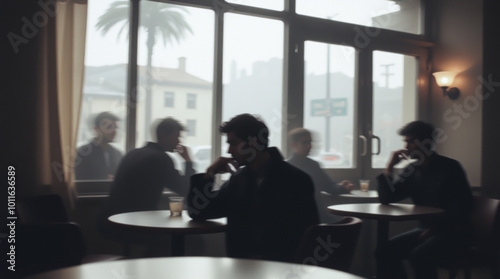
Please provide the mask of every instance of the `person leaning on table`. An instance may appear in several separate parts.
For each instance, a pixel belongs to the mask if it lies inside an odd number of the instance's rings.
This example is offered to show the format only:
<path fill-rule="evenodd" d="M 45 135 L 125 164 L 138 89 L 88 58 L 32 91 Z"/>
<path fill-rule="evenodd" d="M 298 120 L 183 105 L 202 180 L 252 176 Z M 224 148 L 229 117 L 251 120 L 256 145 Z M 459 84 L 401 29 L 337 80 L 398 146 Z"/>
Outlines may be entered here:
<path fill-rule="evenodd" d="M 460 164 L 455 160 L 437 154 L 433 149 L 434 145 L 433 136 L 434 129 L 432 125 L 421 121 L 414 121 L 403 127 L 399 132 L 406 143 L 406 149 L 398 150 L 393 153 L 385 172 L 377 177 L 379 199 L 382 204 L 396 202 L 408 197 L 417 205 L 437 207 L 445 210 L 444 218 L 422 221 L 419 227 L 399 235 L 389 240 L 387 244 L 376 248 L 377 272 L 377 279 L 407 278 L 401 259 L 408 259 L 411 265 L 416 279 L 437 279 L 437 266 L 453 259 L 470 242 L 471 234 L 470 214 L 474 206 L 471 190 L 465 173 Z M 399 175 L 395 175 L 394 166 L 405 158 L 417 160 L 405 168 Z"/>
<path fill-rule="evenodd" d="M 220 157 L 207 169 L 207 173 L 194 175 L 191 179 L 191 189 L 187 198 L 189 215 L 195 220 L 202 220 L 227 217 L 226 244 L 227 253 L 229 257 L 284 261 L 292 262 L 303 235 L 307 228 L 318 223 L 319 219 L 314 196 L 314 187 L 311 178 L 305 173 L 284 161 L 277 148 L 268 146 L 269 131 L 263 121 L 249 114 L 241 114 L 220 125 L 220 132 L 227 135 L 228 151 L 232 158 Z M 217 191 L 212 191 L 213 175 L 224 172 L 234 172 L 228 181 Z M 230 169 L 236 167 L 236 171 Z"/>
<path fill-rule="evenodd" d="M 321 192 L 323 191 L 335 196 L 341 194 L 349 193 L 355 186 L 348 180 L 344 180 L 339 183 L 337 183 L 330 178 L 327 173 L 323 170 L 318 162 L 308 157 L 312 147 L 312 139 L 311 132 L 304 128 L 297 128 L 289 132 L 288 136 L 291 149 L 293 153 L 291 157 L 287 162 L 307 173 L 312 179 L 314 183 L 316 199 L 321 222 L 324 223 L 332 223 L 339 220 L 335 216 L 329 213 L 327 209 L 328 204 L 326 204 L 323 200 Z"/>

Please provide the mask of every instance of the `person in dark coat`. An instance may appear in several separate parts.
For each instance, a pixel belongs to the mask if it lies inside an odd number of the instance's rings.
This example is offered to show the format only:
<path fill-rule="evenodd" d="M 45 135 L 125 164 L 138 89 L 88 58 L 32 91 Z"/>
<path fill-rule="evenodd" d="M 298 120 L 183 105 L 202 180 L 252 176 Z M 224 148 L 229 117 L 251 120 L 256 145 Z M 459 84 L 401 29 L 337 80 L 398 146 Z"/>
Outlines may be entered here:
<path fill-rule="evenodd" d="M 126 242 L 147 243 L 152 250 L 158 247 L 158 243 L 154 243 L 153 238 L 139 234 L 125 233 L 110 226 L 106 219 L 110 216 L 119 213 L 136 211 L 157 210 L 163 192 L 166 188 L 180 195 L 185 196 L 189 188 L 189 177 L 195 173 L 188 150 L 180 144 L 179 137 L 184 128 L 178 121 L 172 118 L 167 118 L 160 121 L 156 129 L 157 142 L 148 142 L 144 147 L 135 149 L 126 154 L 121 163 L 111 187 L 110 193 L 103 206 L 100 216 L 99 225 L 104 235 L 110 238 L 121 239 Z M 177 151 L 185 161 L 185 169 L 183 176 L 174 167 L 174 162 L 166 152 Z"/>
<path fill-rule="evenodd" d="M 75 165 L 75 180 L 109 180 L 113 178 L 120 162 L 122 158 L 122 153 L 110 144 L 114 141 L 116 134 L 118 117 L 109 112 L 101 112 L 96 117 L 94 121 L 94 129 L 96 136 L 91 142 L 78 148 L 77 155 L 74 163 Z"/>
<path fill-rule="evenodd" d="M 295 166 L 308 174 L 313 179 L 315 190 L 315 195 L 321 222 L 324 223 L 333 223 L 339 219 L 329 213 L 327 209 L 328 204 L 325 203 L 323 198 L 321 192 L 325 192 L 331 195 L 336 195 L 348 193 L 355 187 L 349 180 L 344 180 L 339 183 L 337 183 L 330 178 L 327 173 L 323 170 L 318 162 L 308 157 L 312 147 L 312 139 L 311 132 L 304 128 L 297 128 L 289 132 L 288 136 L 291 149 L 293 153 L 291 158 L 286 161 Z"/>
<path fill-rule="evenodd" d="M 285 162 L 277 149 L 273 147 L 268 147 L 268 129 L 263 121 L 249 114 L 242 114 L 221 125 L 220 132 L 227 135 L 228 151 L 232 158 L 220 157 L 208 168 L 206 173 L 191 176 L 191 189 L 188 195 L 188 213 L 195 220 L 203 220 L 223 217 L 227 217 L 226 245 L 228 257 L 261 259 L 292 262 L 306 229 L 310 226 L 318 223 L 319 219 L 314 198 L 314 187 L 311 179 L 307 174 Z M 233 173 L 229 180 L 218 191 L 212 191 L 214 174 L 232 172 Z"/>
<path fill-rule="evenodd" d="M 399 134 L 403 136 L 406 143 L 406 149 L 399 150 L 394 152 L 385 172 L 377 177 L 379 199 L 382 204 L 386 204 L 398 201 L 408 197 L 412 199 L 414 204 L 442 208 L 445 212 L 444 216 L 437 219 L 422 221 L 419 227 L 394 237 L 386 245 L 377 248 L 376 254 L 377 266 L 377 278 L 389 279 L 394 278 L 407 278 L 402 260 L 407 258 L 411 265 L 416 279 L 437 279 L 437 267 L 450 261 L 464 249 L 470 242 L 472 232 L 470 216 L 474 206 L 471 190 L 464 171 L 458 161 L 442 156 L 433 151 L 433 134 L 434 128 L 430 124 L 419 121 L 415 121 L 408 124 L 400 130 Z M 404 159 L 414 160 L 400 174 L 396 174 L 394 166 Z"/>

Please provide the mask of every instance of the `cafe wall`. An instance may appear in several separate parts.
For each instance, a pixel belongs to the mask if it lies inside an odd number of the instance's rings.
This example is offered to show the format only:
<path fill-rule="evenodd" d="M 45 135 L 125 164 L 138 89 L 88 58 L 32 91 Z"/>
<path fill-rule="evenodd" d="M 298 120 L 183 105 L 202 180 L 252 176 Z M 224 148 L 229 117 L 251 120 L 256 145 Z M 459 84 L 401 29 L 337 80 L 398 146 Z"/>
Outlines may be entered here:
<path fill-rule="evenodd" d="M 432 39 L 435 43 L 432 60 L 432 71 L 454 71 L 458 73 L 453 86 L 460 88 L 460 97 L 454 101 L 444 96 L 441 89 L 437 86 L 433 77 L 431 77 L 431 121 L 438 128 L 442 129 L 442 135 L 439 139 L 436 150 L 441 154 L 458 160 L 464 168 L 472 186 L 481 186 L 482 116 L 482 85 L 481 80 L 486 77 L 482 73 L 483 57 L 483 0 L 442 0 L 432 2 L 434 13 Z"/>

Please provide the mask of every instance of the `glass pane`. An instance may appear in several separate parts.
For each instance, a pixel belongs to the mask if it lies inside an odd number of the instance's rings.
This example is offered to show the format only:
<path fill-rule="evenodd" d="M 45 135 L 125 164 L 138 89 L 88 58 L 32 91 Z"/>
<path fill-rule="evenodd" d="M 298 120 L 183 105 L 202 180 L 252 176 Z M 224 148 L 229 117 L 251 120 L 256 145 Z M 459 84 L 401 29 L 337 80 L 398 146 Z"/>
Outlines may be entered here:
<path fill-rule="evenodd" d="M 97 23 L 106 24 L 106 16 L 100 22 L 100 16 L 104 14 L 114 0 L 88 0 L 88 7 L 84 83 L 77 145 L 80 149 L 75 162 L 76 180 L 110 179 L 119 161 L 119 157 L 115 156 L 118 152 L 123 155 L 125 151 L 126 117 L 126 88 L 128 53 L 127 35 L 128 31 L 128 8 L 118 9 L 122 20 L 115 27 L 106 31 Z M 109 112 L 119 118 L 116 129 L 103 121 L 96 130 L 95 117 L 102 112 Z M 106 147 L 108 143 L 112 148 L 113 152 L 103 152 L 103 148 L 87 145 L 91 142 L 99 143 Z M 121 36 L 118 35 L 122 29 Z"/>
<path fill-rule="evenodd" d="M 421 34 L 422 30 L 421 13 L 421 4 L 419 0 L 405 1 L 381 0 L 297 0 L 296 9 L 298 14 L 300 14 L 343 22 L 404 32 L 416 34 Z M 356 30 L 360 36 L 375 36 L 374 31 Z"/>
<path fill-rule="evenodd" d="M 138 44 L 138 102 L 137 113 L 136 146 L 143 146 L 151 137 L 150 127 L 155 120 L 160 118 L 171 117 L 176 119 L 189 130 L 181 133 L 181 143 L 189 147 L 192 153 L 197 152 L 199 148 L 211 150 L 211 136 L 213 131 L 212 118 L 212 101 L 214 26 L 214 13 L 210 10 L 182 6 L 149 1 L 141 1 L 140 12 L 140 24 Z M 169 153 L 176 164 L 176 169 L 184 170 L 181 157 L 175 153 Z M 205 162 L 195 161 L 195 169 L 199 172 L 204 171 L 208 165 L 209 159 Z"/>
<path fill-rule="evenodd" d="M 373 52 L 373 134 L 380 137 L 380 155 L 372 155 L 372 168 L 385 168 L 392 152 L 399 149 L 404 148 L 402 139 L 398 134 L 398 130 L 407 123 L 416 120 L 417 114 L 417 89 L 418 63 L 415 57 L 400 54 L 378 51 Z M 374 139 L 372 150 L 376 152 L 378 147 Z"/>
<path fill-rule="evenodd" d="M 282 11 L 284 8 L 284 0 L 227 0 L 228 3 L 233 3 L 243 5 L 274 10 Z"/>
<path fill-rule="evenodd" d="M 305 85 L 304 108 L 304 128 L 311 130 L 313 134 L 313 146 L 310 157 L 321 163 L 324 168 L 352 168 L 356 166 L 353 160 L 353 145 L 354 123 L 354 88 L 355 60 L 354 49 L 350 47 L 305 41 Z"/>
<path fill-rule="evenodd" d="M 231 14 L 226 14 L 224 19 L 225 27 L 223 89 L 223 109 L 222 113 L 223 121 L 226 121 L 238 114 L 245 113 L 260 115 L 266 123 L 270 131 L 270 146 L 281 148 L 282 125 L 283 121 L 281 115 L 282 111 L 283 47 L 283 23 L 279 21 L 247 16 Z M 228 150 L 223 136 L 222 152 L 223 154 Z"/>

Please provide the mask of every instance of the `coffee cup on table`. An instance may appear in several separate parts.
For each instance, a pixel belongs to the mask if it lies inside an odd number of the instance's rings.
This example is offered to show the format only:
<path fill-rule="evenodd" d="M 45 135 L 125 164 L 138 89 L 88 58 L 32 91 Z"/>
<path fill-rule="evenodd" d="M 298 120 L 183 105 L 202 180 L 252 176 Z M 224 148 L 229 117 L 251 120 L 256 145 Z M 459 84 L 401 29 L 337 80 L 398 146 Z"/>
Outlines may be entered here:
<path fill-rule="evenodd" d="M 169 197 L 169 207 L 171 214 L 171 216 L 181 216 L 183 208 L 183 197 Z"/>
<path fill-rule="evenodd" d="M 360 182 L 360 190 L 363 192 L 367 192 L 369 188 L 369 186 L 370 180 L 366 179 L 361 179 L 359 180 Z"/>

